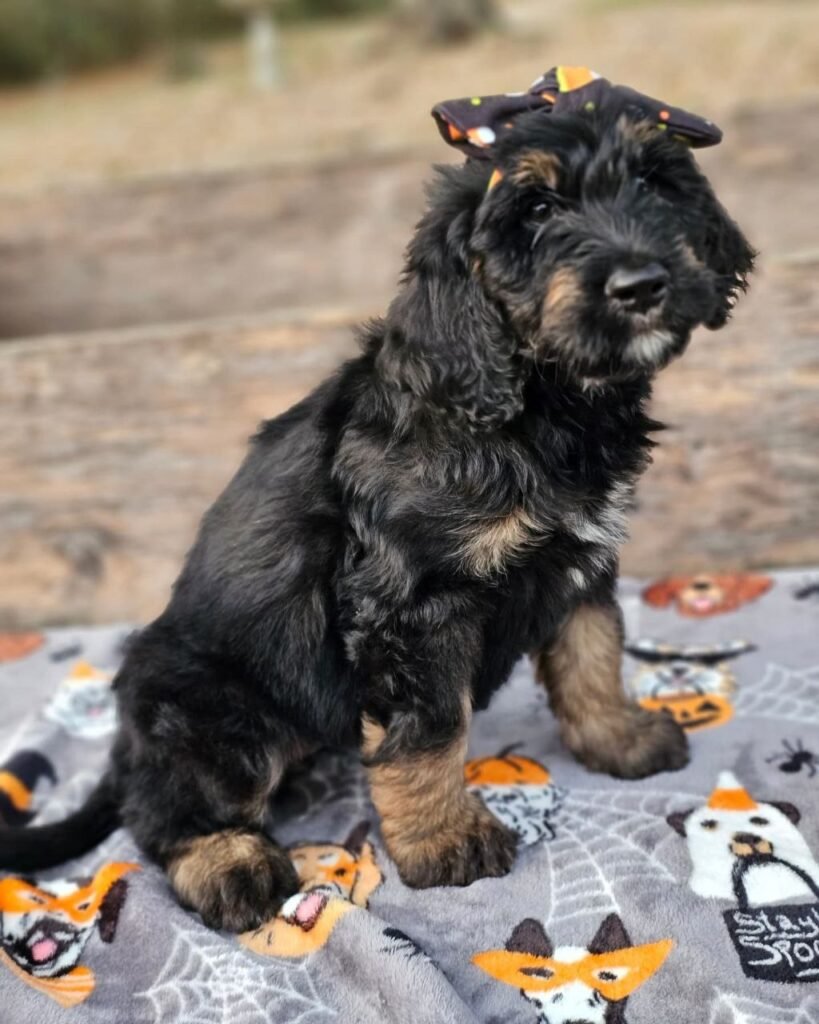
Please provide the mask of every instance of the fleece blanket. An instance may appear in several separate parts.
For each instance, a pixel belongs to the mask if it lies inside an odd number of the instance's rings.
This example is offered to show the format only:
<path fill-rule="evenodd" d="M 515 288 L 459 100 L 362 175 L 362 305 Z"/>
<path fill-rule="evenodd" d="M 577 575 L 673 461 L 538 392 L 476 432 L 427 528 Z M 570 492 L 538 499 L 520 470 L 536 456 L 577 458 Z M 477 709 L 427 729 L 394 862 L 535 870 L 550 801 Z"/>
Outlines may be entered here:
<path fill-rule="evenodd" d="M 774 574 L 667 579 L 648 586 L 625 580 L 620 588 L 628 641 L 623 684 L 649 710 L 667 709 L 690 731 L 690 767 L 633 783 L 590 774 L 569 756 L 527 662 L 473 724 L 466 781 L 521 836 L 520 852 L 511 875 L 463 887 L 413 891 L 403 886 L 385 852 L 361 768 L 352 752 L 325 751 L 299 771 L 278 795 L 271 817 L 303 880 L 303 890 L 257 931 L 238 936 L 213 932 L 176 904 L 161 873 L 143 859 L 124 830 L 81 859 L 35 878 L 0 877 L 0 1024 L 392 1024 L 567 1024 L 817 1024 L 819 1008 L 819 577 L 807 571 Z M 15 826 L 58 820 L 82 801 L 102 769 L 116 719 L 109 685 L 128 627 L 0 636 L 0 818 Z"/>

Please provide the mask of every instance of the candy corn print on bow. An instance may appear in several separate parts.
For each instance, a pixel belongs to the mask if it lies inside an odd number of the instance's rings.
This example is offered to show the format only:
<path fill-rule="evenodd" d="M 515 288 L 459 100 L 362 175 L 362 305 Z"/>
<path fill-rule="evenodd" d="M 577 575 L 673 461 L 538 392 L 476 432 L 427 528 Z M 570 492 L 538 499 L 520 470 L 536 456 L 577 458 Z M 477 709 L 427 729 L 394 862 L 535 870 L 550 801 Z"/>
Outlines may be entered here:
<path fill-rule="evenodd" d="M 615 85 L 585 67 L 557 66 L 538 78 L 527 92 L 449 100 L 438 104 L 431 110 L 445 142 L 462 150 L 469 157 L 490 158 L 492 146 L 511 128 L 519 114 L 540 110 L 546 113 L 592 113 L 599 104 L 609 99 L 621 102 L 625 109 L 693 147 L 705 147 L 718 144 L 722 138 L 722 131 L 712 122 L 679 108 L 671 106 L 627 87 Z"/>

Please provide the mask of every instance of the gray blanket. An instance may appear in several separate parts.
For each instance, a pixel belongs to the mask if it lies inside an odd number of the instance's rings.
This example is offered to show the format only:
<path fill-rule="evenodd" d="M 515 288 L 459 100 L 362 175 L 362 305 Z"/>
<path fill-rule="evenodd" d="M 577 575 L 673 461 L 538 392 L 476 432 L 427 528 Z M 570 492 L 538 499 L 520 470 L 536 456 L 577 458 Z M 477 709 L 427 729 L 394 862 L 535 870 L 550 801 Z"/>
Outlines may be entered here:
<path fill-rule="evenodd" d="M 590 774 L 568 756 L 529 665 L 522 662 L 488 711 L 475 715 L 466 777 L 500 818 L 519 830 L 522 845 L 511 875 L 458 888 L 412 891 L 402 886 L 380 840 L 378 825 L 356 757 L 350 752 L 324 752 L 289 781 L 271 810 L 277 837 L 289 847 L 304 889 L 259 931 L 237 937 L 210 931 L 175 903 L 160 872 L 144 860 L 122 830 L 84 858 L 34 879 L 0 877 L 0 1023 L 307 1024 L 471 1023 L 547 1024 L 817 1024 L 819 1013 L 819 577 L 805 571 L 762 576 L 664 580 L 647 589 L 629 580 L 620 587 L 629 645 L 623 673 L 627 688 L 651 710 L 669 709 L 689 730 L 693 758 L 687 770 L 630 783 Z M 58 820 L 82 801 L 102 770 L 115 721 L 109 685 L 127 627 L 0 637 L 0 819 L 17 826 Z"/>

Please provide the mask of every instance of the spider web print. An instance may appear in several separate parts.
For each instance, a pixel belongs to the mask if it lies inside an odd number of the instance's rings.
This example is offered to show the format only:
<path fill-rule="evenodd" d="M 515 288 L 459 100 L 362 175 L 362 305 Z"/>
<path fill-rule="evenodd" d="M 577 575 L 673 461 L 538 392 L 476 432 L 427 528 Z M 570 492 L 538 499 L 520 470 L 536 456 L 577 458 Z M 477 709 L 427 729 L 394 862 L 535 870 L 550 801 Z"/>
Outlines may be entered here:
<path fill-rule="evenodd" d="M 698 803 L 699 797 L 653 792 L 637 794 L 574 789 L 569 792 L 556 823 L 557 838 L 545 846 L 549 861 L 551 905 L 547 923 L 554 925 L 582 917 L 599 917 L 621 910 L 614 890 L 623 883 L 637 878 L 643 886 L 653 884 L 660 887 L 678 881 L 656 856 L 666 840 L 673 838 L 664 817 L 686 801 Z"/>
<path fill-rule="evenodd" d="M 304 964 L 272 967 L 269 961 L 262 963 L 218 936 L 203 929 L 187 932 L 177 927 L 173 947 L 160 974 L 150 988 L 135 997 L 150 1001 L 153 1024 L 302 1024 L 318 1024 L 337 1019 L 337 1014 L 321 1000 Z"/>
<path fill-rule="evenodd" d="M 805 724 L 819 725 L 819 666 L 800 670 L 792 669 L 769 662 L 763 675 L 755 681 L 742 684 L 734 702 L 735 711 L 738 716 L 785 720 Z"/>
<path fill-rule="evenodd" d="M 819 1003 L 809 999 L 799 1007 L 788 1009 L 772 1005 L 750 998 L 720 992 L 711 1009 L 708 1024 L 814 1024 L 816 1019 L 815 1012 L 819 1010 Z"/>

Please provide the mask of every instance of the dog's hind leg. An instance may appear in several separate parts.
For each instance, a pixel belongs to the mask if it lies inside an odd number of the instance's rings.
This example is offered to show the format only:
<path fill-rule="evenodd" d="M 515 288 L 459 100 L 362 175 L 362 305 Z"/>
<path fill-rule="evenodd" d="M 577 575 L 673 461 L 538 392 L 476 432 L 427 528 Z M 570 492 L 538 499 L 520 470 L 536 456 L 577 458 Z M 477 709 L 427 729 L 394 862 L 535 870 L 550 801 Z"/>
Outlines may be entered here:
<path fill-rule="evenodd" d="M 646 711 L 626 697 L 621 679 L 622 635 L 621 615 L 615 602 L 601 604 L 582 604 L 567 618 L 552 645 L 536 656 L 537 677 L 547 688 L 551 707 L 559 722 L 564 742 L 580 761 L 591 769 L 624 778 L 640 778 L 663 771 L 683 768 L 688 760 L 687 740 L 681 727 L 668 715 Z"/>
<path fill-rule="evenodd" d="M 268 797 L 280 779 L 285 762 L 280 752 L 255 752 L 251 758 L 238 752 L 230 765 L 220 755 L 218 740 L 209 748 L 214 756 L 208 757 L 207 740 L 202 738 L 202 757 L 173 758 L 161 766 L 136 766 L 122 812 L 138 843 L 164 868 L 181 905 L 198 912 L 209 927 L 239 932 L 253 928 L 273 916 L 283 901 L 299 890 L 298 876 L 285 850 L 263 831 Z M 247 770 L 260 767 L 267 760 L 266 771 Z"/>
<path fill-rule="evenodd" d="M 115 768 L 121 792 L 121 817 L 139 845 L 164 868 L 181 904 L 200 913 L 207 926 L 234 931 L 250 930 L 271 917 L 285 899 L 299 891 L 298 877 L 285 851 L 263 831 L 269 798 L 285 771 L 304 752 L 290 731 L 246 685 L 224 678 L 217 690 L 207 672 L 202 671 L 199 686 L 179 686 L 166 679 L 155 695 L 145 683 L 140 687 L 138 702 L 125 701 L 122 742 Z"/>
<path fill-rule="evenodd" d="M 240 826 L 178 841 L 172 845 L 166 859 L 167 874 L 177 896 L 183 905 L 199 912 L 205 924 L 213 928 L 237 932 L 252 929 L 272 917 L 286 898 L 299 890 L 299 883 L 295 870 L 286 853 L 277 843 L 258 829 Z"/>

